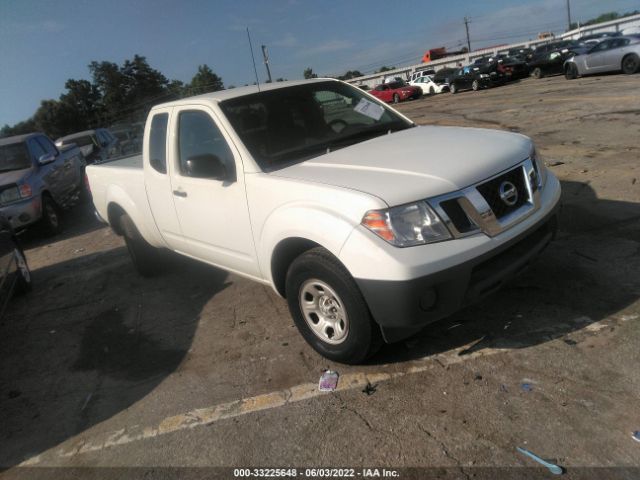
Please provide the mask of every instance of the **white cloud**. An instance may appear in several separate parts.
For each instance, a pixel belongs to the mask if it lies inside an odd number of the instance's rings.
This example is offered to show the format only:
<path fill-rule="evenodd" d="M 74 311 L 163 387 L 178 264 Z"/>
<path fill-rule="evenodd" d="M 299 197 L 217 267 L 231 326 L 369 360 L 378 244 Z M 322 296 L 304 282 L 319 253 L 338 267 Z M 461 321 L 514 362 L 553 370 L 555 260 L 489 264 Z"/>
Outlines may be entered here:
<path fill-rule="evenodd" d="M 339 40 L 331 40 L 317 44 L 300 52 L 306 56 L 311 56 L 324 53 L 333 52 L 349 49 L 354 46 L 353 42 L 344 40 Z"/>
<path fill-rule="evenodd" d="M 298 41 L 296 37 L 290 33 L 287 33 L 285 36 L 277 40 L 271 42 L 271 45 L 278 47 L 289 48 L 294 47 L 298 45 Z"/>

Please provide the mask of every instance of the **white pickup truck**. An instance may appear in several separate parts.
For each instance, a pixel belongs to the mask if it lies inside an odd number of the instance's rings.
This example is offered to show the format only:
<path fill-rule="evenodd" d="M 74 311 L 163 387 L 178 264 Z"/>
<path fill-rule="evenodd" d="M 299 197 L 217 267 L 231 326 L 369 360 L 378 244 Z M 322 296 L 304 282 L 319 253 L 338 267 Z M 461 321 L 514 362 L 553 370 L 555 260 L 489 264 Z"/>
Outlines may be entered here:
<path fill-rule="evenodd" d="M 537 158 L 531 139 L 518 134 L 485 129 L 419 126 L 362 90 L 337 80 L 319 79 L 232 89 L 154 106 L 145 126 L 143 154 L 86 168 L 97 214 L 125 239 L 134 264 L 142 275 L 155 273 L 159 248 L 169 249 L 270 286 L 287 300 L 293 319 L 306 341 L 326 358 L 347 363 L 363 362 L 383 343 L 400 340 L 500 287 L 528 264 L 551 240 L 556 232 L 560 184 Z"/>

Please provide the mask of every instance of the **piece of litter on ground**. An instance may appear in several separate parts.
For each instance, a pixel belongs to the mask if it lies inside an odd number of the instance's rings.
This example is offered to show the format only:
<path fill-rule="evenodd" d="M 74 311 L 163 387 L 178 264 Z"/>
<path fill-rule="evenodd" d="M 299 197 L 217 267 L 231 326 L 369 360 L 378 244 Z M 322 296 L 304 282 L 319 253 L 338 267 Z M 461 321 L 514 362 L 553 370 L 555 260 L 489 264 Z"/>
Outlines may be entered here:
<path fill-rule="evenodd" d="M 519 447 L 515 447 L 519 452 L 525 455 L 544 466 L 552 473 L 556 475 L 560 475 L 564 473 L 564 469 L 561 467 L 552 463 L 546 461 L 539 457 L 533 453 L 525 449 Z"/>
<path fill-rule="evenodd" d="M 368 381 L 365 387 L 362 391 L 364 393 L 368 396 L 369 396 L 376 392 L 377 388 L 377 384 L 373 384 L 373 385 L 369 382 Z"/>
<path fill-rule="evenodd" d="M 564 165 L 565 163 L 566 162 L 559 161 L 556 161 L 548 163 L 548 166 L 552 167 L 557 166 Z"/>
<path fill-rule="evenodd" d="M 574 340 L 570 339 L 565 339 L 563 340 L 565 344 L 572 346 L 576 345 L 578 343 Z"/>
<path fill-rule="evenodd" d="M 503 384 L 501 384 L 500 387 L 500 391 L 507 393 L 508 392 L 507 387 Z"/>
<path fill-rule="evenodd" d="M 531 392 L 533 389 L 533 385 L 530 383 L 522 383 L 521 385 L 521 389 L 525 392 Z"/>
<path fill-rule="evenodd" d="M 333 371 L 329 370 L 325 370 L 319 380 L 319 391 L 334 391 L 337 387 L 339 375 L 338 372 Z"/>
<path fill-rule="evenodd" d="M 636 431 L 632 433 L 632 437 L 635 441 L 640 442 L 640 431 Z"/>
<path fill-rule="evenodd" d="M 73 251 L 74 254 L 81 253 L 85 251 L 85 248 L 78 248 Z"/>

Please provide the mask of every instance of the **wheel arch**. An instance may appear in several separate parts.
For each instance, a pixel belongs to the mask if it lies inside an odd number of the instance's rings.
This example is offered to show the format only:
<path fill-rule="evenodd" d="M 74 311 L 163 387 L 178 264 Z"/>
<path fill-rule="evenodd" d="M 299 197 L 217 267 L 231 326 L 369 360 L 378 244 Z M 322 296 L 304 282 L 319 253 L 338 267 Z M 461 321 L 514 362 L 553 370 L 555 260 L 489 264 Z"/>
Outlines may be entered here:
<path fill-rule="evenodd" d="M 282 297 L 286 299 L 286 277 L 289 267 L 294 260 L 305 252 L 318 247 L 323 247 L 320 244 L 307 238 L 299 237 L 290 237 L 280 241 L 274 248 L 270 263 L 273 286 Z"/>

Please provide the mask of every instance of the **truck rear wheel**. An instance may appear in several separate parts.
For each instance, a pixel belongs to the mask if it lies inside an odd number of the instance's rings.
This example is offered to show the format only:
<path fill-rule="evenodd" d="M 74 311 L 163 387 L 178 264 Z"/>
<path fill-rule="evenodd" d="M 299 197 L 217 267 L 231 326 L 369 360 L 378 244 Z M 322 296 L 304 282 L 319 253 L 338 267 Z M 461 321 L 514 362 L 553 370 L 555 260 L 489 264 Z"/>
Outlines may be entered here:
<path fill-rule="evenodd" d="M 318 353 L 331 360 L 348 364 L 359 364 L 375 353 L 382 344 L 381 330 L 371 317 L 368 307 L 355 282 L 343 265 L 329 252 L 323 248 L 319 247 L 308 251 L 295 259 L 289 268 L 286 279 L 286 292 L 289 309 L 296 325 L 303 337 Z"/>
<path fill-rule="evenodd" d="M 120 218 L 120 224 L 127 248 L 135 268 L 141 276 L 148 277 L 156 275 L 161 271 L 159 250 L 148 243 L 141 235 L 130 218 L 127 214 L 123 214 Z"/>

